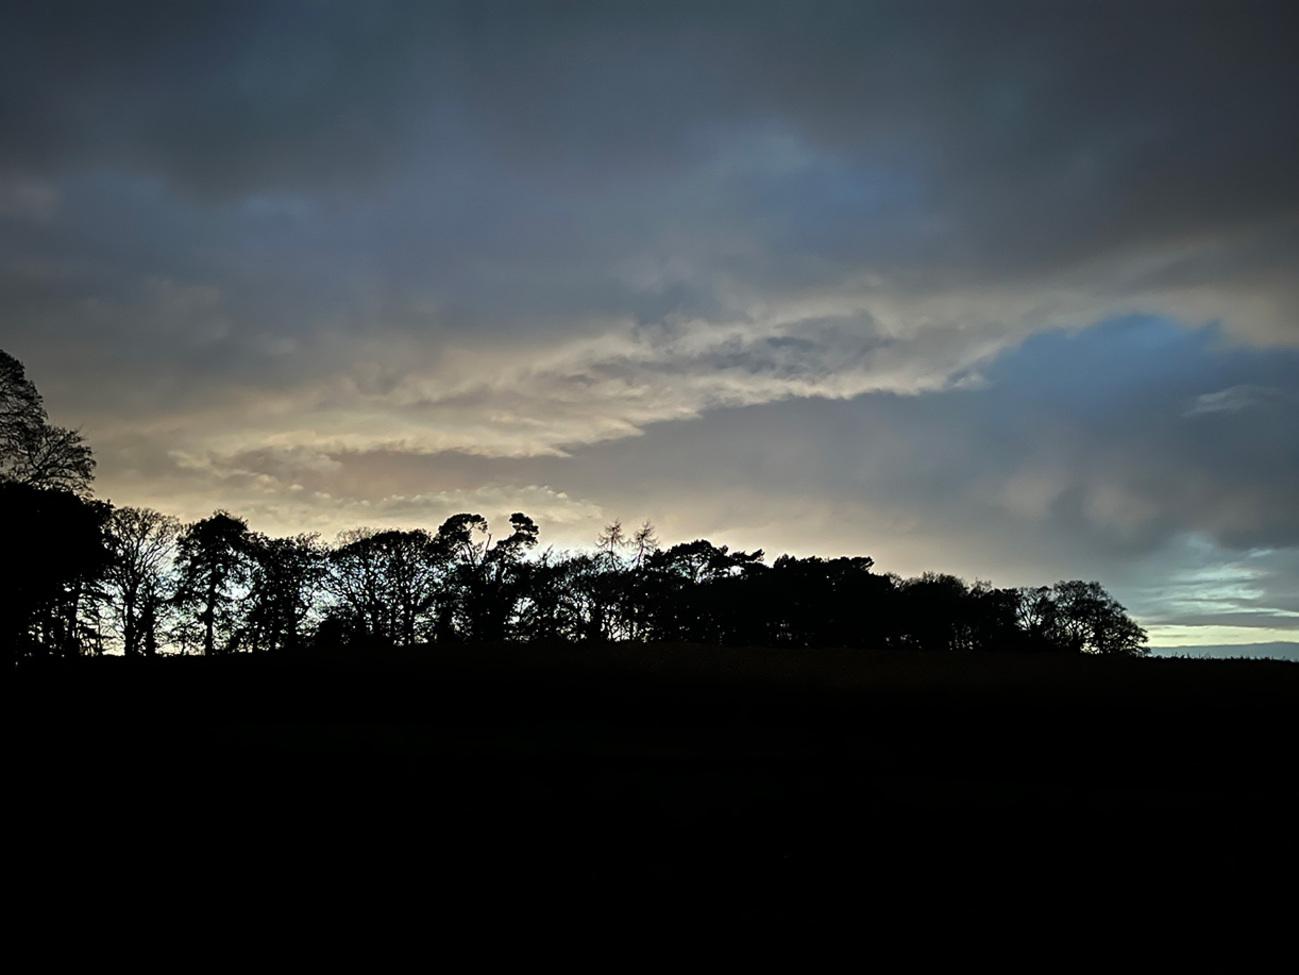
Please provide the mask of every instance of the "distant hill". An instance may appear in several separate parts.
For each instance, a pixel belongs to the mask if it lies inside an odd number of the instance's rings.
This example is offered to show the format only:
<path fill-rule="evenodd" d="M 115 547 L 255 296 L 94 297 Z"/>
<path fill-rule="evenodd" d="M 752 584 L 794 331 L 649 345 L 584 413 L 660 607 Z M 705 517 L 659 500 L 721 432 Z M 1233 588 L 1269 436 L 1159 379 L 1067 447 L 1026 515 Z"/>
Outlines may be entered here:
<path fill-rule="evenodd" d="M 1299 661 L 1299 642 L 1278 641 L 1273 642 L 1232 645 L 1186 645 L 1149 648 L 1151 655 L 1165 657 L 1180 656 L 1222 658 L 1249 658 Z"/>

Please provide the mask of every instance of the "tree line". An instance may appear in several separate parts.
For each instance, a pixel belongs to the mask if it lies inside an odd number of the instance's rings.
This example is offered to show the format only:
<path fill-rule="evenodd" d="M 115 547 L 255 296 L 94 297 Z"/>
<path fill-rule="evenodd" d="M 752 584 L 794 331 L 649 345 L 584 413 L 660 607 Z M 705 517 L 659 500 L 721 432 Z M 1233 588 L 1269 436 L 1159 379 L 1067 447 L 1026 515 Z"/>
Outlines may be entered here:
<path fill-rule="evenodd" d="M 355 529 L 327 544 L 316 534 L 269 538 L 226 510 L 188 524 L 149 508 L 119 507 L 92 498 L 93 457 L 78 433 L 50 425 L 40 397 L 17 360 L 0 351 L 0 505 L 16 528 L 0 589 L 0 636 L 11 658 L 120 652 L 130 656 L 295 652 L 320 647 L 381 648 L 430 644 L 513 641 L 547 643 L 677 642 L 737 646 L 879 648 L 958 651 L 999 650 L 1117 654 L 1145 653 L 1146 634 L 1096 582 L 1064 581 L 1049 587 L 1001 588 L 934 572 L 910 579 L 875 572 L 872 558 L 780 557 L 768 564 L 762 551 L 734 551 L 703 539 L 662 547 L 651 523 L 629 532 L 617 521 L 605 527 L 589 552 L 538 551 L 539 526 L 521 512 L 497 533 L 480 514 L 456 513 L 433 531 Z"/>

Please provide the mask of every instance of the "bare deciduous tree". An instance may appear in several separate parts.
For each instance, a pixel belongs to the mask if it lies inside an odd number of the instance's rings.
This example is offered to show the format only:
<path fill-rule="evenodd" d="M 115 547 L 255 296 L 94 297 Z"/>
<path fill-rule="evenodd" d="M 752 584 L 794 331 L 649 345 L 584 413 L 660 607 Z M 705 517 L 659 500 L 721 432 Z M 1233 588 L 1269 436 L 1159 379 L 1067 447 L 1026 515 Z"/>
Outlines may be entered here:
<path fill-rule="evenodd" d="M 153 655 L 157 651 L 159 618 L 167 598 L 167 571 L 176 553 L 176 544 L 181 528 L 178 519 L 147 508 L 122 507 L 114 510 L 106 525 L 106 536 L 111 556 L 105 579 L 114 613 L 118 620 L 125 655 Z"/>

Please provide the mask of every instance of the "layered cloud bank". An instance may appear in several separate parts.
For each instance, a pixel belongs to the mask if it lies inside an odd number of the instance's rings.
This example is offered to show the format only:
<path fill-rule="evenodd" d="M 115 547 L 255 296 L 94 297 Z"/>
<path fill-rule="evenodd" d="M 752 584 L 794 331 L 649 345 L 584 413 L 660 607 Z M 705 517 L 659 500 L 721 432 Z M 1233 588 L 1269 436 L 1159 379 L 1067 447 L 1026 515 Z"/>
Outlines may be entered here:
<path fill-rule="evenodd" d="M 30 4 L 0 41 L 0 346 L 24 361 L 59 422 L 80 425 L 97 451 L 100 495 L 194 517 L 228 506 L 267 531 L 336 530 L 361 524 L 434 524 L 454 510 L 528 511 L 557 545 L 586 543 L 604 520 L 654 518 L 666 539 L 692 536 L 808 553 L 869 552 L 888 570 L 952 569 L 1009 583 L 1069 574 L 1099 577 L 1153 627 L 1238 626 L 1293 633 L 1299 540 L 1299 359 L 1299 59 L 1291 4 L 605 4 L 477 4 Z"/>

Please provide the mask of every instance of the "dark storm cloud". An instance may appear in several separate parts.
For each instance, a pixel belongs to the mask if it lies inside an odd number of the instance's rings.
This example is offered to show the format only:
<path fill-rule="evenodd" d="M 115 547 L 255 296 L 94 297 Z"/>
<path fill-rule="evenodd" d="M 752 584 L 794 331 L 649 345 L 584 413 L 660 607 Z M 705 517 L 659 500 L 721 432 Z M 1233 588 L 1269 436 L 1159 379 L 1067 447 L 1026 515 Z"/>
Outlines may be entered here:
<path fill-rule="evenodd" d="M 129 282 L 133 272 L 222 286 L 225 302 L 254 306 L 240 315 L 292 329 L 313 304 L 416 324 L 436 305 L 439 327 L 507 329 L 622 314 L 650 322 L 675 313 L 713 317 L 727 311 L 719 292 L 816 287 L 870 268 L 910 291 L 1033 284 L 1087 262 L 1172 247 L 1135 271 L 1101 273 L 1100 289 L 1123 293 L 1226 285 L 1264 293 L 1269 323 L 1254 330 L 1276 340 L 1293 316 L 1297 193 L 1299 67 L 1288 4 L 316 4 L 54 4 L 21 10 L 0 43 L 0 170 L 15 201 L 66 191 L 71 209 L 138 238 L 97 273 Z M 58 184 L 101 171 L 161 181 L 162 196 L 150 202 L 131 183 Z M 85 230 L 54 248 L 67 259 L 105 245 Z M 277 308 L 274 291 L 293 294 L 293 308 Z"/>
<path fill-rule="evenodd" d="M 107 305 L 94 330 L 108 337 L 151 315 L 157 287 L 218 289 L 221 340 L 182 367 L 254 366 L 267 344 L 296 342 L 331 318 L 337 328 L 475 334 L 603 328 L 611 317 L 653 323 L 675 316 L 723 319 L 786 290 L 827 288 L 870 270 L 896 293 L 1076 287 L 1081 275 L 1100 302 L 1153 293 L 1193 320 L 1228 316 L 1228 325 L 1273 341 L 1294 337 L 1298 139 L 1299 69 L 1291 4 L 937 4 L 49 3 L 19 9 L 0 38 L 0 220 L 8 220 L 7 329 L 48 333 L 70 317 L 55 306 L 89 296 Z"/>
<path fill-rule="evenodd" d="M 1293 4 L 1246 3 L 597 4 L 43 4 L 20 14 L 5 36 L 2 166 L 43 173 L 107 166 L 153 173 L 203 195 L 358 185 L 390 177 L 420 144 L 453 157 L 471 141 L 519 179 L 589 191 L 592 181 L 656 181 L 663 167 L 679 171 L 706 158 L 715 139 L 747 126 L 776 123 L 848 165 L 839 178 L 791 188 L 805 203 L 852 207 L 870 188 L 853 182 L 861 172 L 910 173 L 923 187 L 923 204 L 950 223 L 930 241 L 919 227 L 905 243 L 964 266 L 1036 265 L 1079 257 L 1116 244 L 1222 230 L 1294 216 L 1299 190 L 1290 175 L 1299 145 L 1299 67 Z M 861 235 L 832 230 L 818 241 L 831 257 L 860 256 Z"/>
<path fill-rule="evenodd" d="M 29 6 L 14 18 L 4 42 L 4 98 L 0 121 L 11 135 L 0 158 L 9 168 L 59 173 L 86 167 L 135 170 L 176 181 L 182 188 L 203 193 L 237 192 L 267 185 L 308 187 L 339 178 L 353 180 L 378 170 L 403 128 L 401 115 L 409 103 L 391 97 L 401 86 L 405 59 L 384 57 L 397 37 L 361 8 L 336 5 L 239 3 L 55 3 Z"/>

